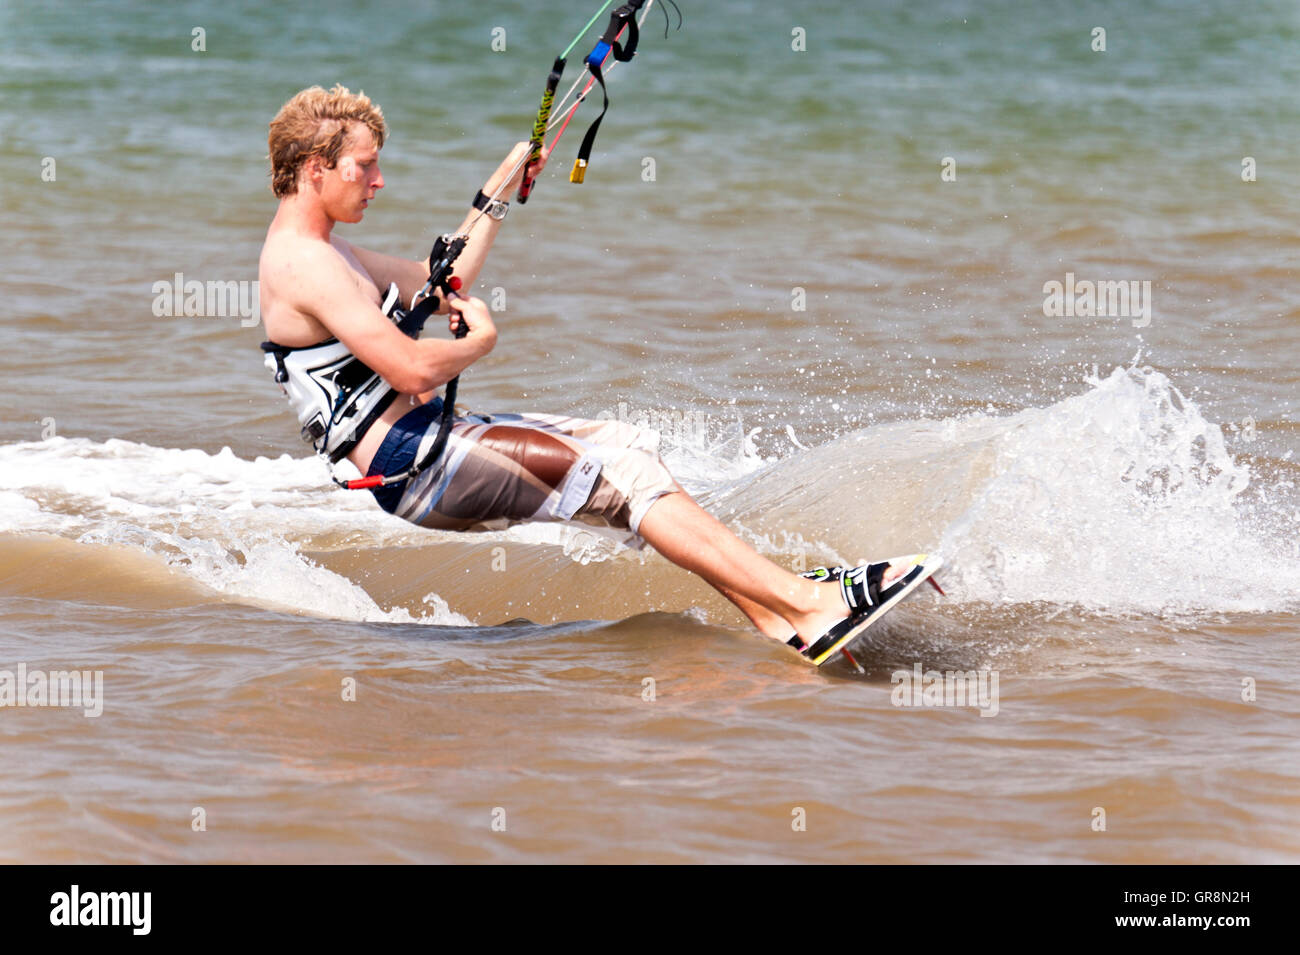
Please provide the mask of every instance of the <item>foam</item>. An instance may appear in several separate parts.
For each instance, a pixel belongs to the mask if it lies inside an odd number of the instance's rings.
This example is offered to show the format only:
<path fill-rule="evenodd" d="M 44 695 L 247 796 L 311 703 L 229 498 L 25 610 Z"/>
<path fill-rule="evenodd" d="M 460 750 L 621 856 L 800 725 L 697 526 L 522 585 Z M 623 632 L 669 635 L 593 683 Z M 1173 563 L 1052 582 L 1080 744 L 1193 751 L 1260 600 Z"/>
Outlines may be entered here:
<path fill-rule="evenodd" d="M 938 529 L 945 587 L 957 602 L 1052 603 L 1120 613 L 1263 612 L 1296 607 L 1300 598 L 1300 518 L 1291 488 L 1260 488 L 1249 467 L 1229 454 L 1221 431 L 1159 371 L 1134 365 L 1085 380 L 1086 391 L 1051 405 L 1000 417 L 990 414 L 874 425 L 805 451 L 792 442 L 783 459 L 764 459 L 755 448 L 756 430 L 706 417 L 663 434 L 662 454 L 689 492 L 731 507 L 738 527 L 762 518 L 767 527 L 747 535 L 767 554 L 830 550 L 803 537 L 807 527 L 824 525 L 837 542 L 878 539 L 880 529 L 843 510 L 846 490 L 869 502 L 868 519 L 887 528 L 922 519 Z M 456 537 L 408 525 L 377 508 L 368 494 L 337 489 L 316 457 L 242 460 L 226 447 L 216 454 L 122 441 L 56 437 L 45 441 L 0 446 L 0 530 L 46 533 L 86 542 L 124 545 L 154 554 L 216 591 L 253 602 L 339 618 L 464 625 L 470 622 L 430 593 L 425 616 L 379 607 L 359 585 L 305 557 L 302 552 L 412 546 Z M 536 523 L 514 527 L 495 536 L 521 544 L 559 546 L 565 558 L 587 563 L 623 556 L 626 534 L 584 527 Z M 911 549 L 931 549 L 931 540 L 915 540 Z"/>
<path fill-rule="evenodd" d="M 940 550 L 947 561 L 946 588 L 965 599 L 1007 603 L 1042 601 L 1120 612 L 1269 611 L 1296 606 L 1300 585 L 1300 562 L 1288 544 L 1298 531 L 1296 517 L 1262 499 L 1247 500 L 1252 473 L 1227 452 L 1222 433 L 1160 371 L 1133 366 L 1117 368 L 1106 378 L 1088 377 L 1089 390 L 1044 409 L 1030 409 L 1002 419 L 978 415 L 955 424 L 955 438 L 979 436 L 993 451 L 992 473 L 944 533 Z"/>
<path fill-rule="evenodd" d="M 425 596 L 432 613 L 414 617 L 402 607 L 384 611 L 360 586 L 301 555 L 300 546 L 326 550 L 330 538 L 363 538 L 367 544 L 397 546 L 412 542 L 414 529 L 376 509 L 368 495 L 339 490 L 328 484 L 325 466 L 315 458 L 240 459 L 227 448 L 214 455 L 198 450 L 167 449 L 113 439 L 99 444 L 83 438 L 56 437 L 46 441 L 0 446 L 0 527 L 6 530 L 57 534 L 90 544 L 122 545 L 157 555 L 214 591 L 263 605 L 344 620 L 469 625 L 471 620 L 450 610 L 436 593 Z"/>

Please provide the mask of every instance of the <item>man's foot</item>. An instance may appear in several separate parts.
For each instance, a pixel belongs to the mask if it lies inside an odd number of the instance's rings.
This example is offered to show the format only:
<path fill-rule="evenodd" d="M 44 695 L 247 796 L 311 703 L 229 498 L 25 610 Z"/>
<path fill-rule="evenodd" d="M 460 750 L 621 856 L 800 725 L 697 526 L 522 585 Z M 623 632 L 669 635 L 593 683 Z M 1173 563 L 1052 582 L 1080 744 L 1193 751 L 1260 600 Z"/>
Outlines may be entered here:
<path fill-rule="evenodd" d="M 858 618 L 869 616 L 872 610 L 893 596 L 893 587 L 912 570 L 913 565 L 881 563 L 864 564 L 854 568 L 837 567 L 829 568 L 820 567 L 800 575 L 816 582 L 834 585 L 839 594 L 839 600 L 830 599 L 829 587 L 822 593 L 817 594 L 823 607 L 809 616 L 786 642 L 802 652 L 842 621 L 851 617 Z"/>
<path fill-rule="evenodd" d="M 842 565 L 837 565 L 833 567 L 819 566 L 799 574 L 800 577 L 818 582 L 834 582 L 840 580 L 844 573 L 851 569 Z M 806 645 L 799 637 L 797 632 L 792 630 L 786 638 L 776 637 L 790 645 L 799 649 Z M 775 634 L 767 634 L 775 637 Z"/>

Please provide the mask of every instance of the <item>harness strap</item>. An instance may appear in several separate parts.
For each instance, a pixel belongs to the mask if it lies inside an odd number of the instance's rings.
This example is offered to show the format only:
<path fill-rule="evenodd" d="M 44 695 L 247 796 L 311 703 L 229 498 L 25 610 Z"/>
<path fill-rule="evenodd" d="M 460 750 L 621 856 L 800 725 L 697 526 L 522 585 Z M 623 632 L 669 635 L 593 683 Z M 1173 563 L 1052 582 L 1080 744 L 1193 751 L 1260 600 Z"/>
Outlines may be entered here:
<path fill-rule="evenodd" d="M 397 395 L 376 372 L 353 354 L 338 364 L 328 377 L 335 390 L 335 396 L 326 418 L 317 412 L 301 429 L 301 436 L 334 465 L 354 449 L 369 428 L 396 400 Z M 400 307 L 397 287 L 392 285 L 380 310 L 411 338 L 417 337 L 430 311 L 426 308 L 413 317 Z M 291 379 L 284 359 L 291 354 L 340 344 L 339 340 L 332 336 L 326 340 L 303 346 L 287 346 L 271 341 L 263 341 L 260 346 L 263 352 L 273 356 L 275 363 L 275 381 L 283 386 Z M 357 414 L 357 402 L 366 395 L 382 388 L 387 389 L 355 424 L 351 431 L 352 437 L 328 452 L 331 431 L 347 418 Z"/>
<path fill-rule="evenodd" d="M 459 297 L 460 279 L 451 273 L 454 263 L 469 241 L 466 235 L 444 235 L 437 238 L 430 254 L 430 277 L 424 288 L 424 297 L 398 320 L 398 327 L 413 337 L 422 329 L 429 316 L 441 306 L 435 291 L 441 291 L 446 298 Z M 344 489 L 364 489 L 394 484 L 414 477 L 440 459 L 445 449 L 452 428 L 459 375 L 446 384 L 438 433 L 428 452 L 405 471 L 394 475 L 374 475 L 348 480 L 332 479 Z M 454 333 L 456 339 L 464 338 L 468 331 L 466 323 L 460 320 Z"/>

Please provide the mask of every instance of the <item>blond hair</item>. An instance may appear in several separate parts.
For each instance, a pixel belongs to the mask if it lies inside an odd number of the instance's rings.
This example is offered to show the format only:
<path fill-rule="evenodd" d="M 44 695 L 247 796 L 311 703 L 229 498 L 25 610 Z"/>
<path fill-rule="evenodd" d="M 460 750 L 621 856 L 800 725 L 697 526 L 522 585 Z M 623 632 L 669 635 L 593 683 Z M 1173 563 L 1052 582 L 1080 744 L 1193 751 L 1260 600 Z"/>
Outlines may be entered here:
<path fill-rule="evenodd" d="M 383 147 L 387 127 L 381 109 L 362 92 L 354 95 L 346 87 L 337 84 L 328 92 L 318 85 L 300 91 L 282 107 L 270 124 L 268 142 L 273 194 L 282 198 L 296 193 L 298 174 L 303 164 L 314 156 L 320 156 L 326 168 L 334 168 L 353 124 L 361 123 L 372 132 L 377 149 Z"/>

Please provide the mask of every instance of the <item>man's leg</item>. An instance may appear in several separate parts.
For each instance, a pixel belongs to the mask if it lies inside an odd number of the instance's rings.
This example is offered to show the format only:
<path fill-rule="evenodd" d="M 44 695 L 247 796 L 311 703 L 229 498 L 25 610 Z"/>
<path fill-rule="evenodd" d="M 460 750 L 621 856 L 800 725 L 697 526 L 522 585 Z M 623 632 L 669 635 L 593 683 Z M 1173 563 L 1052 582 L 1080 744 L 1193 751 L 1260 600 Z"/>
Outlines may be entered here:
<path fill-rule="evenodd" d="M 668 560 L 702 577 L 735 603 L 765 635 L 784 641 L 792 627 L 808 643 L 849 613 L 836 588 L 799 577 L 764 558 L 701 507 L 687 493 L 680 491 L 659 496 L 642 518 L 637 532 Z M 778 621 L 787 622 L 783 629 Z"/>
<path fill-rule="evenodd" d="M 760 605 L 724 587 L 716 587 L 718 591 L 744 614 L 758 630 L 768 637 L 785 642 L 794 632 L 792 625 L 784 618 L 767 610 Z"/>
<path fill-rule="evenodd" d="M 396 514 L 426 526 L 458 530 L 501 517 L 510 521 L 571 518 L 552 509 L 561 488 L 586 451 L 600 447 L 601 469 L 588 499 L 577 511 L 600 517 L 615 527 L 630 527 L 668 559 L 702 577 L 736 605 L 765 635 L 784 642 L 793 630 L 809 643 L 849 614 L 837 588 L 802 578 L 766 560 L 700 507 L 673 479 L 653 450 L 658 436 L 620 423 L 537 416 L 499 415 L 490 419 L 456 419 L 447 454 L 457 462 L 447 483 L 441 468 L 428 470 L 404 492 Z M 883 585 L 896 575 L 887 572 Z"/>

